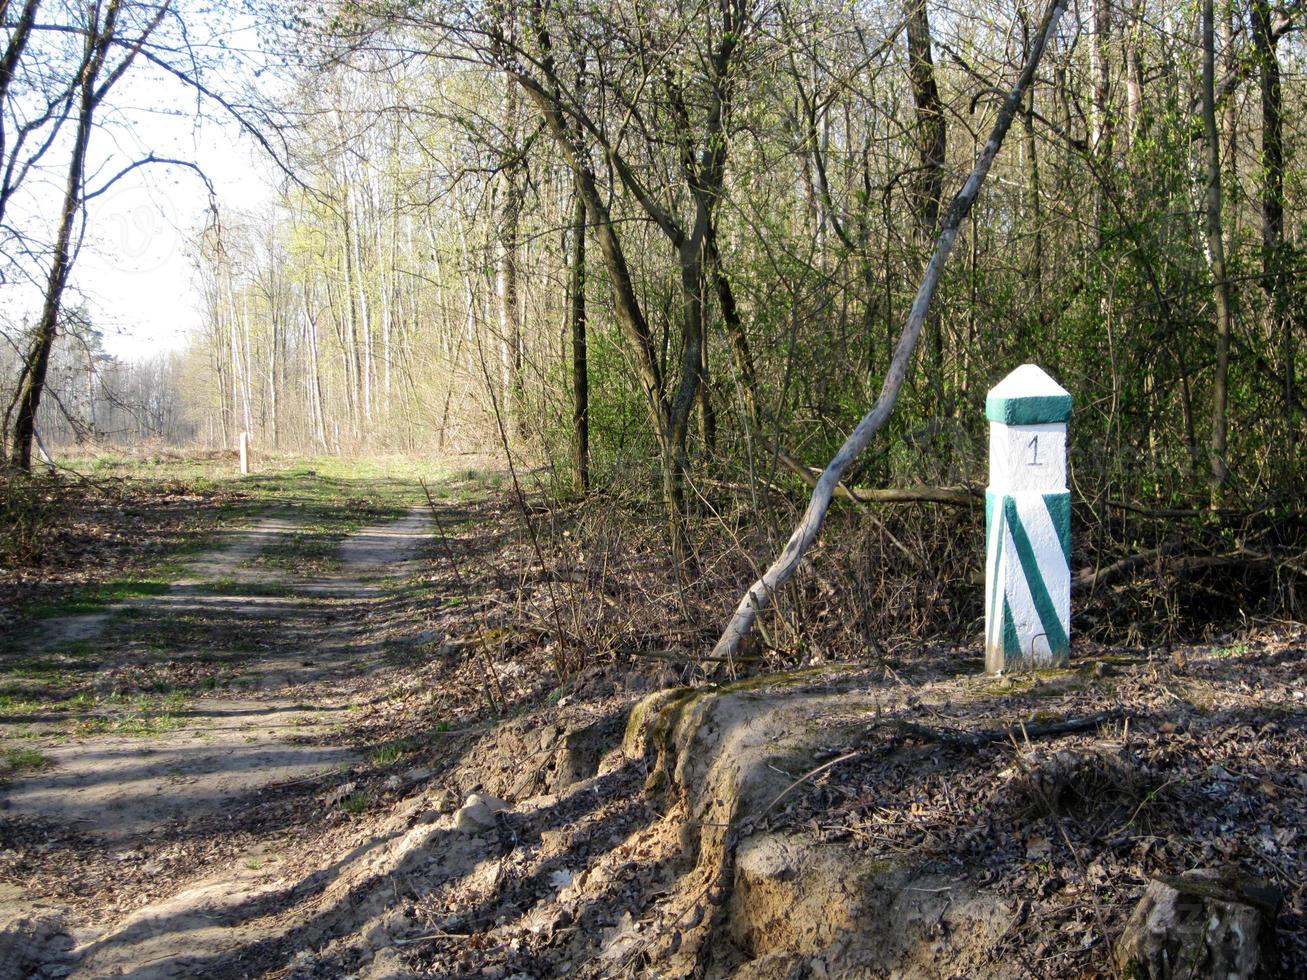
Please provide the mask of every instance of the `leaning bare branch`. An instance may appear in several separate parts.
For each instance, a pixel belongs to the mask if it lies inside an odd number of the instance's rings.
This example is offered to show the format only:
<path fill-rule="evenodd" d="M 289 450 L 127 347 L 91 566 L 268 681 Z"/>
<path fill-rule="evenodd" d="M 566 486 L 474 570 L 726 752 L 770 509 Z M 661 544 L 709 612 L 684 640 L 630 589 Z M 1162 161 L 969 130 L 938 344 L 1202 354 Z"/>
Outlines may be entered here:
<path fill-rule="evenodd" d="M 1003 105 L 988 140 L 964 186 L 953 199 L 885 377 L 877 402 L 859 423 L 821 475 L 804 515 L 779 557 L 745 593 L 713 650 L 714 657 L 733 658 L 752 628 L 759 612 L 771 602 L 773 594 L 792 577 L 821 529 L 835 489 L 850 465 L 864 450 L 892 413 L 943 269 L 961 225 L 966 218 L 1026 94 L 1045 49 L 1065 9 L 1065 0 L 1053 0 L 1044 16 L 1024 68 Z"/>

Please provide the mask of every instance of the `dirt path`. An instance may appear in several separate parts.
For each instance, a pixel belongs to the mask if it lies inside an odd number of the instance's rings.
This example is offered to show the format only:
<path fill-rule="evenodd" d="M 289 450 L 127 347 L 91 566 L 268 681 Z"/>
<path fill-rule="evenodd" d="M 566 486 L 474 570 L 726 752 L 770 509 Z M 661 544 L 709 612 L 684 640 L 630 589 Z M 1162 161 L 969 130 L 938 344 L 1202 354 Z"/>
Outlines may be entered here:
<path fill-rule="evenodd" d="M 240 807 L 265 788 L 308 778 L 356 761 L 357 751 L 330 738 L 334 726 L 351 705 L 340 681 L 368 670 L 380 652 L 365 631 L 368 610 L 402 574 L 428 530 L 428 515 L 416 509 L 396 522 L 367 527 L 349 536 L 341 546 L 339 566 L 329 574 L 305 578 L 254 564 L 270 545 L 298 530 L 297 520 L 281 517 L 266 519 L 191 563 L 181 581 L 164 595 L 133 600 L 92 615 L 53 620 L 47 623 L 45 648 L 75 642 L 95 649 L 94 669 L 113 678 L 115 671 L 154 667 L 171 680 L 191 678 L 190 690 L 176 683 L 172 695 L 133 715 L 130 704 L 114 717 L 112 704 L 80 719 L 59 715 L 22 717 L 28 736 L 21 744 L 51 760 L 49 770 L 13 780 L 2 797 L 5 814 L 67 824 L 110 847 L 126 849 L 170 821 L 188 820 Z M 31 728 L 52 721 L 49 732 L 31 737 Z M 0 733 L 12 735 L 14 725 L 0 725 Z"/>

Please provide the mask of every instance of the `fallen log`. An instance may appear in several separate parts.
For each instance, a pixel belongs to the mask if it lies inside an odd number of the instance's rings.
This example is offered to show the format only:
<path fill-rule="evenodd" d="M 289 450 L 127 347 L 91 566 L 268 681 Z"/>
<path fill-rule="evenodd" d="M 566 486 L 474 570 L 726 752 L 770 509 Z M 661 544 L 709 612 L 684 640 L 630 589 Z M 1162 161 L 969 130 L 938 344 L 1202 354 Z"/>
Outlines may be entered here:
<path fill-rule="evenodd" d="M 974 747 L 997 742 L 1005 742 L 1018 732 L 1025 738 L 1030 739 L 1073 733 L 1095 728 L 1106 722 L 1126 717 L 1124 711 L 1115 709 L 1085 716 L 1069 718 L 1038 725 L 1013 725 L 1000 729 L 969 730 L 919 724 L 901 719 L 888 719 L 876 724 L 887 724 L 905 734 L 928 740 L 969 747 Z"/>
<path fill-rule="evenodd" d="M 1085 568 L 1072 577 L 1071 587 L 1073 592 L 1094 588 L 1120 578 L 1134 570 L 1158 559 L 1177 553 L 1183 549 L 1184 542 L 1172 541 L 1155 548 L 1149 549 L 1127 557 L 1100 568 Z"/>
<path fill-rule="evenodd" d="M 933 503 L 951 506 L 974 506 L 983 501 L 983 491 L 970 486 L 946 487 L 919 486 L 907 488 L 881 488 L 850 486 L 843 482 L 837 482 L 833 496 L 849 500 L 856 505 Z M 784 466 L 801 479 L 810 490 L 815 489 L 822 472 L 819 468 L 805 466 L 782 449 L 772 446 L 767 447 Z"/>
<path fill-rule="evenodd" d="M 965 486 L 951 487 L 939 487 L 919 486 L 907 488 L 871 488 L 854 486 L 851 490 L 860 500 L 867 503 L 888 504 L 934 503 L 950 506 L 965 507 L 976 506 L 983 501 L 983 492 L 975 488 Z"/>

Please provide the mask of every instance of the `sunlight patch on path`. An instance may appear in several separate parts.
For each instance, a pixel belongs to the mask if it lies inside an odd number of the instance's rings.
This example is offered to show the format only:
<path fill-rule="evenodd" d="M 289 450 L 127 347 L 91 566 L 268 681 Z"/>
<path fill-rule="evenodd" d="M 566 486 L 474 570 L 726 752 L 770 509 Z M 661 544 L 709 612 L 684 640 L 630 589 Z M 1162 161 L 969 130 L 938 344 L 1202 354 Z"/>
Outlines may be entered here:
<path fill-rule="evenodd" d="M 298 522 L 279 517 L 262 519 L 251 528 L 225 532 L 230 539 L 223 545 L 196 558 L 185 565 L 185 575 L 172 586 L 171 594 L 188 587 L 222 578 L 243 576 L 247 581 L 255 578 L 254 572 L 246 567 L 274 538 L 297 529 Z M 168 596 L 121 601 L 94 613 L 48 618 L 41 623 L 41 633 L 36 645 L 36 650 L 48 650 L 58 646 L 91 640 L 100 635 L 116 614 L 128 609 L 151 609 Z M 259 580 L 267 581 L 267 575 L 262 575 Z"/>
<path fill-rule="evenodd" d="M 317 690 L 310 705 L 302 686 L 340 679 L 367 669 L 380 656 L 365 629 L 367 608 L 387 590 L 386 580 L 409 573 L 417 549 L 429 531 L 430 516 L 416 508 L 398 521 L 364 528 L 342 542 L 340 573 L 301 583 L 287 575 L 249 567 L 268 543 L 298 526 L 283 518 L 271 518 L 236 536 L 230 544 L 191 564 L 193 574 L 164 595 L 131 600 L 120 607 L 133 610 L 132 618 L 103 633 L 107 657 L 116 642 L 131 657 L 202 661 L 236 656 L 233 650 L 254 646 L 238 678 L 243 690 L 189 698 L 165 715 L 169 730 L 126 737 L 100 734 L 84 737 L 27 739 L 54 762 L 52 769 L 13 780 L 2 804 L 7 812 L 75 825 L 78 830 L 115 843 L 146 835 L 171 821 L 233 811 L 268 787 L 314 778 L 359 761 L 360 753 L 333 738 L 334 728 L 348 707 L 339 694 Z M 208 645 L 191 649 L 165 632 L 183 617 L 207 625 L 202 640 L 217 640 L 231 651 Z M 241 588 L 273 581 L 286 592 L 275 596 L 241 594 Z M 136 648 L 154 633 L 163 646 Z M 218 581 L 229 583 L 219 595 L 211 590 Z M 111 618 L 112 609 L 102 616 L 101 631 Z"/>

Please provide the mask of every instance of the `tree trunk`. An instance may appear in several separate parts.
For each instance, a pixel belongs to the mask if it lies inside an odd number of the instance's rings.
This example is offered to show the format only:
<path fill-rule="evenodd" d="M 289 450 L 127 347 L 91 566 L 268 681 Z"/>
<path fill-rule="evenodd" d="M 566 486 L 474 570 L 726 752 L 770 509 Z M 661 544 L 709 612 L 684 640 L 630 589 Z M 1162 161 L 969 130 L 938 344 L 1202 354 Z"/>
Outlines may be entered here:
<path fill-rule="evenodd" d="M 1215 106 L 1215 41 L 1213 0 L 1203 0 L 1201 11 L 1202 54 L 1201 111 L 1206 140 L 1206 182 L 1205 227 L 1209 267 L 1213 285 L 1216 318 L 1215 361 L 1213 383 L 1211 432 L 1209 445 L 1211 498 L 1213 506 L 1219 506 L 1228 478 L 1227 446 L 1228 426 L 1228 378 L 1232 323 L 1230 286 L 1227 276 L 1223 236 L 1220 143 Z"/>
<path fill-rule="evenodd" d="M 1139 126 L 1143 102 L 1144 82 L 1141 49 L 1141 38 L 1143 18 L 1143 0 L 1133 0 L 1130 6 L 1129 24 L 1122 30 L 1123 55 L 1126 90 L 1126 111 L 1125 144 L 1127 150 L 1132 147 Z"/>
<path fill-rule="evenodd" d="M 590 490 L 589 459 L 589 407 L 587 351 L 585 238 L 587 210 L 584 197 L 578 188 L 574 196 L 572 223 L 572 242 L 569 290 L 570 294 L 570 325 L 572 356 L 573 420 L 573 471 L 576 484 L 584 495 Z"/>
<path fill-rule="evenodd" d="M 520 223 L 524 192 L 520 172 L 522 164 L 518 145 L 518 86 L 510 79 L 505 79 L 502 123 L 509 145 L 500 150 L 509 160 L 500 170 L 501 188 L 496 252 L 495 287 L 500 338 L 501 380 L 510 421 L 507 430 L 520 437 L 527 432 L 522 373 L 522 331 L 519 287 Z"/>
<path fill-rule="evenodd" d="M 711 395 L 707 343 L 701 348 L 698 385 L 698 411 L 699 433 L 704 451 L 709 454 L 714 453 L 716 448 L 716 410 Z"/>
<path fill-rule="evenodd" d="M 755 368 L 751 351 L 731 284 L 723 269 L 716 236 L 717 232 L 716 221 L 709 224 L 705 245 L 710 275 L 712 276 L 720 315 L 724 323 L 732 359 L 738 378 L 746 425 L 754 425 L 760 420 L 760 405 Z"/>
<path fill-rule="evenodd" d="M 682 325 L 684 345 L 680 383 L 671 404 L 671 436 L 676 458 L 676 493 L 679 503 L 682 497 L 681 480 L 688 465 L 687 440 L 691 417 L 698 400 L 704 353 L 703 284 L 703 236 L 696 234 L 685 239 L 678 250 L 681 268 Z"/>
<path fill-rule="evenodd" d="M 923 244 L 931 241 L 934 235 L 942 199 L 946 144 L 946 131 L 943 106 L 939 94 L 934 72 L 931 37 L 926 0 L 908 0 L 906 11 L 906 28 L 909 58 L 909 75 L 916 113 L 917 172 L 911 182 L 914 212 L 917 218 L 918 238 Z"/>
<path fill-rule="evenodd" d="M 1043 290 L 1044 250 L 1043 211 L 1042 207 L 1038 149 L 1038 144 L 1035 133 L 1035 86 L 1032 82 L 1023 114 L 1029 202 L 1028 207 L 1033 227 L 1033 236 L 1028 275 L 1032 289 L 1036 320 L 1041 328 L 1040 339 L 1044 339 L 1042 329 L 1046 322 Z M 1028 18 L 1022 12 L 1021 19 L 1023 46 L 1023 57 L 1028 57 L 1030 42 Z M 1026 350 L 1023 325 L 1017 324 L 1018 335 L 1015 346 L 1018 351 Z M 969 310 L 974 311 L 974 299 L 969 305 Z M 974 271 L 970 281 L 975 282 Z"/>
<path fill-rule="evenodd" d="M 1089 50 L 1092 87 L 1090 149 L 1104 160 L 1109 154 L 1114 128 L 1109 106 L 1110 74 L 1111 0 L 1092 0 L 1092 35 Z"/>
<path fill-rule="evenodd" d="M 51 265 L 47 278 L 42 310 L 21 371 L 15 402 L 16 412 L 10 445 L 10 464 L 25 472 L 30 472 L 36 417 L 44 389 L 51 351 L 58 332 L 63 296 L 71 269 L 72 234 L 82 202 L 87 150 L 97 108 L 103 96 L 95 87 L 115 34 L 121 0 L 109 0 L 102 29 L 97 24 L 87 36 L 80 74 L 77 122 Z"/>
<path fill-rule="evenodd" d="M 518 74 L 517 79 L 540 112 L 555 142 L 572 170 L 587 210 L 588 226 L 595 236 L 610 280 L 617 323 L 632 347 L 637 375 L 660 453 L 663 496 L 670 542 L 678 568 L 682 549 L 680 461 L 673 432 L 671 412 L 663 391 L 663 375 L 653 337 L 636 291 L 630 268 L 605 200 L 599 192 L 594 173 L 581 151 L 577 137 L 569 129 L 566 116 L 557 98 L 528 76 Z"/>
<path fill-rule="evenodd" d="M 327 452 L 328 446 L 325 425 L 324 401 L 316 316 L 310 310 L 308 287 L 306 283 L 302 291 L 303 313 L 308 340 L 310 405 L 316 442 L 322 452 Z"/>
<path fill-rule="evenodd" d="M 911 183 L 913 206 L 917 221 L 915 239 L 923 251 L 934 238 L 941 205 L 946 148 L 946 125 L 933 65 L 932 44 L 926 0 L 908 0 L 905 12 L 909 59 L 909 75 L 916 112 L 917 171 Z M 928 327 L 931 374 L 928 383 L 935 393 L 935 411 L 945 413 L 944 357 L 942 325 L 938 316 L 931 316 Z"/>
<path fill-rule="evenodd" d="M 1290 315 L 1286 248 L 1284 238 L 1284 176 L 1285 170 L 1280 71 L 1277 48 L 1278 39 L 1272 30 L 1269 0 L 1252 0 L 1253 39 L 1259 62 L 1260 80 L 1262 166 L 1261 195 L 1263 289 L 1268 299 L 1266 331 L 1268 341 L 1280 340 L 1284 375 L 1284 475 L 1286 491 L 1292 495 L 1295 478 L 1296 439 L 1294 405 L 1295 398 L 1294 339 Z"/>

